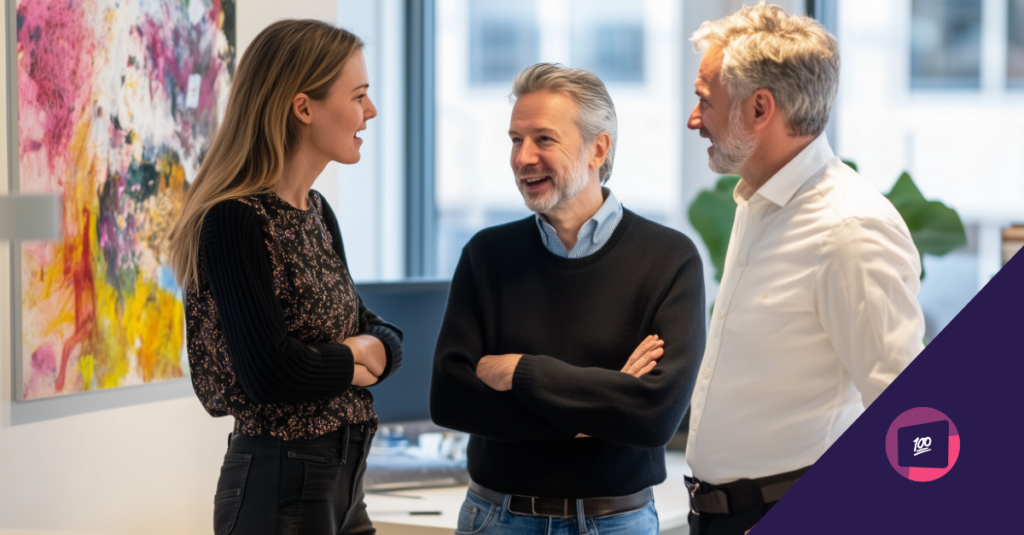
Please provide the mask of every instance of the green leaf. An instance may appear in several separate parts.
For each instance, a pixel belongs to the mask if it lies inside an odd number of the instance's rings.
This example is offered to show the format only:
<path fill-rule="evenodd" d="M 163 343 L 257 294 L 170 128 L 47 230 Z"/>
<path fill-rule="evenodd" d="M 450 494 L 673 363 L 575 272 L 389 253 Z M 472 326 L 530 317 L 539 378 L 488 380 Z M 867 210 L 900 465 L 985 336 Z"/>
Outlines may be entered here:
<path fill-rule="evenodd" d="M 926 254 L 941 256 L 966 244 L 966 234 L 962 223 L 956 211 L 939 201 L 929 201 L 922 194 L 908 173 L 904 172 L 899 178 L 887 197 L 903 218 L 922 257 Z M 924 275 L 922 267 L 922 280 Z"/>
<path fill-rule="evenodd" d="M 715 269 L 716 280 L 720 282 L 724 269 L 725 258 L 735 214 L 736 206 L 732 193 L 741 177 L 734 175 L 728 175 L 719 178 L 713 190 L 702 190 L 691 205 L 688 214 L 690 222 L 700 235 L 708 249 Z"/>
<path fill-rule="evenodd" d="M 852 161 L 848 160 L 842 160 L 844 164 L 845 164 L 851 168 L 855 171 L 859 171 L 857 164 Z"/>
<path fill-rule="evenodd" d="M 939 256 L 944 255 L 955 249 L 966 245 L 966 233 L 957 212 L 939 201 L 928 201 L 922 194 L 908 173 L 903 173 L 887 196 L 902 216 L 912 235 L 915 244 L 921 253 Z"/>

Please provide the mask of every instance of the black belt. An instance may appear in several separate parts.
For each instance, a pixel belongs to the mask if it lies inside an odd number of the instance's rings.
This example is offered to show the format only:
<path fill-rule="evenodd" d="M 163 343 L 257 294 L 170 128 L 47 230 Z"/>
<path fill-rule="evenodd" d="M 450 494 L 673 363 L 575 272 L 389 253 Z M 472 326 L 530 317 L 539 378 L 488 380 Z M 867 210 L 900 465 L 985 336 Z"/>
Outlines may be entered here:
<path fill-rule="evenodd" d="M 811 468 L 807 467 L 790 472 L 756 479 L 744 479 L 720 485 L 713 485 L 685 475 L 685 483 L 690 495 L 691 513 L 698 515 L 702 513 L 715 514 L 728 514 L 776 502 Z"/>
<path fill-rule="evenodd" d="M 354 424 L 346 426 L 334 431 L 329 432 L 314 438 L 304 440 L 325 440 L 340 443 L 351 441 L 362 442 L 369 433 L 369 429 L 367 424 Z M 228 436 L 228 446 L 230 446 L 233 439 L 242 435 L 231 432 Z M 270 439 L 271 435 L 253 435 L 256 436 L 264 436 Z"/>
<path fill-rule="evenodd" d="M 509 513 L 523 515 L 574 518 L 578 515 L 576 499 L 560 498 L 546 498 L 527 496 L 511 495 L 508 506 Z M 649 487 L 636 493 L 625 496 L 592 498 L 582 498 L 584 515 L 588 517 L 602 517 L 634 511 L 643 508 L 653 500 L 653 490 Z M 503 504 L 506 494 L 488 489 L 470 480 L 469 489 L 482 498 L 495 504 Z"/>

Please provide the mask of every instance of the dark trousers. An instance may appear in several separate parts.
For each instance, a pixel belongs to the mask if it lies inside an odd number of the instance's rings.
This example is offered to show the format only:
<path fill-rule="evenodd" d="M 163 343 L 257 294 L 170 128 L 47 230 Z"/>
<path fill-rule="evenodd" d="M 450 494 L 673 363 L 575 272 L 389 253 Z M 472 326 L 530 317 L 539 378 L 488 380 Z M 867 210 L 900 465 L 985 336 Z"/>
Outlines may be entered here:
<path fill-rule="evenodd" d="M 742 535 L 756 524 L 777 502 L 773 502 L 762 506 L 750 508 L 726 515 L 719 515 L 703 513 L 695 515 L 691 512 L 688 517 L 690 535 Z"/>
<path fill-rule="evenodd" d="M 251 535 L 305 535 L 376 534 L 366 511 L 361 483 L 372 436 L 364 426 L 356 425 L 309 440 L 284 440 L 268 436 L 233 435 L 229 439 L 229 447 L 224 459 L 214 501 L 214 531 L 216 535 L 238 534 Z"/>

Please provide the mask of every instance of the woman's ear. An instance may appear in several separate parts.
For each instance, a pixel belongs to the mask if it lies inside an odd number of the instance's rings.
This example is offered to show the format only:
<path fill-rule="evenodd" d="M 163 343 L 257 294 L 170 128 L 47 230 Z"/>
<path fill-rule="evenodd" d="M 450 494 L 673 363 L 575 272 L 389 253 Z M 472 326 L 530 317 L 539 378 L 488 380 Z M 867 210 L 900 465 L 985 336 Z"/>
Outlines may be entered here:
<path fill-rule="evenodd" d="M 291 107 L 292 112 L 300 122 L 309 125 L 312 121 L 312 111 L 310 105 L 310 98 L 304 93 L 298 93 L 293 99 Z"/>

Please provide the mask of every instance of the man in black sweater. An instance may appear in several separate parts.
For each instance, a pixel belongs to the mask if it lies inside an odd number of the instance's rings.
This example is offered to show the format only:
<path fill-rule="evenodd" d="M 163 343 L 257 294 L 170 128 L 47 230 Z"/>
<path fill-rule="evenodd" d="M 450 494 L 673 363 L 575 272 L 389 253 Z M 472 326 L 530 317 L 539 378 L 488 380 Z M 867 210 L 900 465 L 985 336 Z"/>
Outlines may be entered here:
<path fill-rule="evenodd" d="M 665 480 L 664 446 L 676 431 L 687 406 L 704 347 L 706 333 L 702 264 L 694 245 L 686 236 L 625 210 L 603 184 L 611 174 L 617 130 L 614 106 L 602 82 L 590 72 L 540 63 L 524 70 L 513 84 L 515 103 L 511 119 L 512 165 L 521 194 L 536 216 L 479 232 L 466 244 L 452 282 L 448 304 L 436 349 L 431 392 L 431 413 L 435 423 L 472 434 L 467 459 L 472 482 L 456 531 L 499 535 L 509 533 L 658 533 L 651 487 Z"/>

